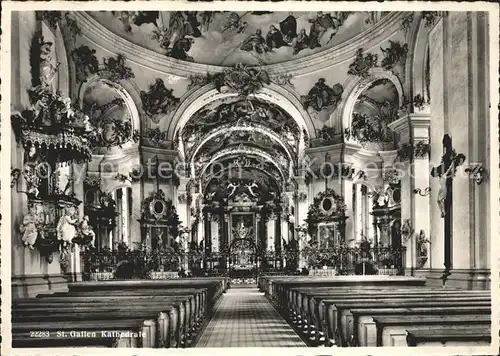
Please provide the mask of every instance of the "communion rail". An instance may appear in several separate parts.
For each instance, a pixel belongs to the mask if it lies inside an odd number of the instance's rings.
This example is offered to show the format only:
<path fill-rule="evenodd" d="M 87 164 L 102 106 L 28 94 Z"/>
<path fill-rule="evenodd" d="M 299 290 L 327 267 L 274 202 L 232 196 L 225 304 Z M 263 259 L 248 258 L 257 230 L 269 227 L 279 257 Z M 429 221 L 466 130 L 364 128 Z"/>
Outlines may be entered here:
<path fill-rule="evenodd" d="M 342 246 L 333 248 L 309 250 L 302 258 L 307 267 L 300 270 L 289 267 L 298 265 L 297 261 L 291 261 L 283 257 L 269 253 L 256 259 L 259 268 L 238 269 L 233 267 L 229 264 L 225 266 L 214 262 L 224 260 L 223 254 L 217 253 L 209 253 L 205 258 L 206 263 L 199 263 L 198 267 L 191 266 L 191 276 L 228 276 L 236 278 L 254 278 L 260 276 L 308 274 L 318 276 L 349 275 L 404 275 L 405 258 L 406 252 L 405 247 L 379 247 L 363 248 Z M 146 256 L 139 251 L 90 251 L 82 251 L 81 259 L 82 265 L 82 279 L 88 280 L 131 279 L 139 278 L 146 279 L 167 279 L 185 277 L 184 272 L 180 269 L 184 264 L 179 261 L 177 257 L 168 258 L 170 256 L 150 254 Z M 263 261 L 267 261 L 264 266 Z"/>

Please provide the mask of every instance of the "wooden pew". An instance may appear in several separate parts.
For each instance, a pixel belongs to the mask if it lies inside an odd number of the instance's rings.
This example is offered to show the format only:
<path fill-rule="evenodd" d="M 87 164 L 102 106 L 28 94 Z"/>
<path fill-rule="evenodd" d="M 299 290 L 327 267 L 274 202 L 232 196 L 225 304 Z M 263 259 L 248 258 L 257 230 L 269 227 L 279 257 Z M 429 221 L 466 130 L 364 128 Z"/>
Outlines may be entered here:
<path fill-rule="evenodd" d="M 431 298 L 433 297 L 440 298 L 446 295 L 455 296 L 458 291 L 449 291 L 443 292 L 435 290 L 418 289 L 410 290 L 369 290 L 365 289 L 361 290 L 334 290 L 326 292 L 311 292 L 308 288 L 306 292 L 299 292 L 300 297 L 298 302 L 292 301 L 292 307 L 291 311 L 292 317 L 292 321 L 297 323 L 299 329 L 308 330 L 314 335 L 320 321 L 316 320 L 313 324 L 314 319 L 319 319 L 319 311 L 318 304 L 323 299 L 327 299 L 335 297 L 346 300 L 350 299 L 369 300 L 376 298 L 383 298 L 387 297 L 404 299 L 408 297 L 421 297 Z M 488 296 L 487 292 L 460 291 L 460 295 L 479 296 Z"/>
<path fill-rule="evenodd" d="M 476 297 L 465 300 L 460 297 L 454 297 L 447 296 L 440 298 L 436 297 L 428 298 L 421 297 L 415 298 L 381 298 L 371 299 L 367 298 L 357 299 L 322 299 L 318 308 L 319 312 L 315 320 L 316 325 L 325 336 L 329 345 L 333 344 L 346 346 L 349 336 L 342 333 L 343 329 L 342 324 L 342 318 L 345 318 L 350 309 L 357 308 L 404 308 L 423 307 L 472 306 L 470 305 L 490 307 L 491 303 L 490 297 Z"/>
<path fill-rule="evenodd" d="M 148 307 L 144 306 L 139 309 L 118 309 L 114 311 L 107 309 L 102 309 L 99 307 L 87 308 L 57 309 L 43 312 L 38 309 L 38 311 L 28 310 L 21 313 L 17 313 L 13 319 L 13 323 L 20 323 L 33 321 L 34 317 L 44 321 L 57 321 L 61 322 L 70 321 L 86 321 L 91 320 L 98 324 L 103 320 L 111 320 L 116 321 L 116 325 L 120 325 L 122 319 L 138 319 L 143 318 L 146 320 L 156 320 L 157 332 L 151 335 L 155 337 L 153 344 L 156 347 L 174 347 L 179 344 L 179 340 L 171 339 L 175 337 L 175 322 L 179 317 L 174 316 L 175 310 L 173 306 L 161 308 L 162 312 L 158 312 L 158 306 L 152 306 Z"/>
<path fill-rule="evenodd" d="M 466 306 L 458 306 L 450 304 L 440 307 L 432 306 L 428 307 L 398 308 L 361 308 L 351 309 L 347 315 L 345 321 L 342 321 L 343 335 L 346 335 L 347 346 L 360 346 L 359 338 L 366 341 L 365 323 L 371 323 L 373 317 L 384 316 L 399 316 L 403 319 L 407 315 L 489 315 L 491 312 L 491 307 L 474 305 Z"/>
<path fill-rule="evenodd" d="M 18 341 L 21 340 L 13 335 L 20 334 L 24 337 L 30 333 L 38 333 L 41 335 L 47 331 L 56 338 L 63 339 L 64 337 L 56 335 L 58 331 L 65 333 L 69 336 L 71 332 L 75 333 L 82 332 L 81 336 L 103 331 L 110 332 L 117 332 L 127 334 L 124 336 L 110 335 L 117 347 L 155 347 L 156 325 L 156 321 L 152 319 L 147 319 L 139 318 L 137 319 L 123 319 L 118 322 L 115 320 L 102 320 L 97 323 L 92 320 L 85 320 L 65 322 L 58 321 L 56 322 L 50 321 L 46 322 L 42 321 L 18 322 L 12 324 L 12 330 L 13 338 Z M 130 332 L 135 334 L 128 335 Z"/>
<path fill-rule="evenodd" d="M 373 317 L 373 324 L 365 324 L 367 336 L 367 346 L 407 346 L 406 336 L 406 329 L 418 326 L 422 326 L 429 330 L 433 328 L 441 329 L 445 327 L 449 329 L 466 325 L 475 325 L 485 327 L 491 326 L 491 315 L 405 315 L 405 317 L 383 316 Z"/>
<path fill-rule="evenodd" d="M 464 346 L 473 347 L 490 345 L 491 341 L 491 327 L 487 327 L 472 325 L 465 325 L 460 327 L 456 327 L 452 329 L 448 328 L 418 329 L 413 328 L 406 331 L 406 337 L 407 345 L 411 347 L 425 347 L 448 346 Z"/>
<path fill-rule="evenodd" d="M 56 340 L 51 336 L 43 340 L 26 343 L 28 345 L 61 345 L 82 344 L 92 346 L 128 346 L 133 345 L 169 347 L 185 346 L 192 338 L 196 328 L 206 315 L 208 310 L 229 287 L 229 280 L 225 278 L 191 278 L 179 280 L 84 282 L 70 283 L 69 293 L 60 293 L 41 295 L 36 299 L 18 300 L 13 301 L 13 324 L 20 326 L 32 323 L 34 318 L 44 322 L 47 327 L 54 323 L 68 323 L 74 326 L 97 321 L 100 325 L 112 318 L 114 329 L 121 327 L 129 320 L 142 320 L 153 328 L 152 339 L 146 340 L 122 340 L 117 343 L 114 339 L 96 338 L 94 342 L 89 338 L 60 338 Z M 20 345 L 27 341 L 25 333 L 17 328 L 15 342 Z M 33 326 L 39 325 L 35 319 Z"/>
<path fill-rule="evenodd" d="M 77 297 L 88 298 L 93 296 L 100 297 L 104 296 L 108 298 L 112 297 L 127 298 L 135 299 L 139 296 L 143 297 L 146 296 L 167 296 L 171 297 L 178 296 L 187 298 L 191 295 L 193 295 L 195 299 L 190 299 L 191 303 L 188 309 L 192 312 L 192 320 L 188 314 L 188 323 L 193 330 L 198 325 L 199 325 L 205 316 L 206 310 L 206 289 L 176 289 L 172 290 L 135 290 L 131 292 L 127 291 L 127 295 L 123 297 L 123 291 L 107 291 L 103 292 L 99 291 L 85 292 L 72 292 L 60 294 L 46 294 L 37 296 L 37 298 L 44 300 L 49 297 L 51 301 L 58 300 L 53 298 L 72 298 L 73 301 Z"/>
<path fill-rule="evenodd" d="M 41 320 L 45 320 L 44 314 L 49 310 L 54 310 L 60 313 L 65 312 L 72 312 L 79 311 L 83 313 L 93 312 L 97 310 L 101 311 L 105 316 L 111 309 L 120 312 L 125 316 L 148 313 L 152 310 L 156 312 L 162 312 L 166 317 L 158 321 L 159 328 L 163 331 L 162 337 L 158 342 L 159 346 L 168 344 L 172 347 L 182 347 L 190 336 L 187 331 L 188 327 L 189 303 L 188 299 L 182 296 L 170 297 L 157 297 L 154 299 L 138 296 L 140 297 L 105 298 L 107 297 L 78 297 L 77 301 L 70 298 L 58 298 L 54 301 L 49 298 L 38 300 L 21 301 L 14 301 L 12 309 L 14 323 L 16 318 L 25 315 L 34 316 L 38 315 Z M 167 316 L 169 320 L 164 320 Z"/>

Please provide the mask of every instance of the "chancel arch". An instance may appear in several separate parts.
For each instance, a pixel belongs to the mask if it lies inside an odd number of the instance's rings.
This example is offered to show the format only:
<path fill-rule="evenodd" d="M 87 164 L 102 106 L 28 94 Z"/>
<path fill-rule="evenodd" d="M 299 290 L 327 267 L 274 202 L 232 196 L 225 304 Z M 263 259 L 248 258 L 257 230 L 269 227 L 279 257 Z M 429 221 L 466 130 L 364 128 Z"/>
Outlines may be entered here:
<path fill-rule="evenodd" d="M 177 132 L 182 129 L 195 113 L 211 102 L 223 100 L 232 97 L 238 97 L 238 94 L 229 92 L 225 93 L 220 93 L 211 85 L 207 85 L 191 93 L 178 108 L 174 114 L 168 126 L 168 136 L 173 140 L 176 136 Z M 250 98 L 254 97 L 276 105 L 289 114 L 294 119 L 301 130 L 305 129 L 309 137 L 315 137 L 315 131 L 314 126 L 308 114 L 300 104 L 300 101 L 288 92 L 288 97 L 283 94 L 283 89 L 281 88 L 280 92 L 273 90 L 274 86 L 270 86 L 263 88 L 257 93 L 250 95 Z"/>

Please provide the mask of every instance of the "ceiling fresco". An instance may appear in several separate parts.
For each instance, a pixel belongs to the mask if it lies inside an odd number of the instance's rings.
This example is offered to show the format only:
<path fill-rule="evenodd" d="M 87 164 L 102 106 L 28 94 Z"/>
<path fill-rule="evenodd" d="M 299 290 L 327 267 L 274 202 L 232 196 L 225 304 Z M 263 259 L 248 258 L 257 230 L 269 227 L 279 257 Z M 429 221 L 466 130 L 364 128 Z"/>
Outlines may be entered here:
<path fill-rule="evenodd" d="M 252 146 L 273 152 L 279 152 L 286 156 L 292 152 L 296 153 L 292 149 L 288 150 L 289 147 L 283 147 L 280 143 L 263 133 L 255 130 L 233 130 L 229 131 L 222 131 L 216 136 L 210 139 L 206 142 L 198 149 L 197 154 L 210 156 L 215 154 L 220 150 L 226 147 L 237 146 L 243 144 Z M 188 158 L 192 159 L 191 155 L 195 153 L 193 149 L 188 152 Z"/>
<path fill-rule="evenodd" d="M 193 141 L 197 141 L 199 137 L 221 127 L 228 124 L 233 125 L 253 124 L 265 126 L 281 136 L 287 138 L 283 141 L 287 141 L 291 146 L 297 140 L 301 133 L 297 124 L 291 116 L 276 105 L 256 100 L 243 99 L 236 97 L 232 97 L 210 103 L 197 112 L 184 127 L 182 131 L 182 136 L 184 141 L 187 146 Z"/>
<path fill-rule="evenodd" d="M 98 22 L 111 31 L 135 44 L 176 59 L 210 65 L 231 66 L 240 63 L 251 65 L 276 64 L 311 55 L 345 42 L 359 35 L 377 23 L 386 14 L 382 12 L 292 12 L 249 11 L 245 12 L 176 11 L 172 12 L 160 11 L 98 11 L 89 13 Z"/>

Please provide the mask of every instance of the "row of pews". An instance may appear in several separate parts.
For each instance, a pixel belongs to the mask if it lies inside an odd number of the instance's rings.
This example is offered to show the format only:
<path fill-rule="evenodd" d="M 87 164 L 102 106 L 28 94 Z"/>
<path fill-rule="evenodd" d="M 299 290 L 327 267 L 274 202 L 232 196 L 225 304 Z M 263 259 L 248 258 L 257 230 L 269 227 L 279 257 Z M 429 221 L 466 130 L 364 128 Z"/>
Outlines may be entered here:
<path fill-rule="evenodd" d="M 229 279 L 221 277 L 212 278 L 191 278 L 171 280 L 150 280 L 79 282 L 69 284 L 69 291 L 64 293 L 42 294 L 34 298 L 12 300 L 12 329 L 13 347 L 132 347 L 157 348 L 178 348 L 189 347 L 196 338 L 205 320 L 209 319 L 214 307 L 229 286 Z"/>
<path fill-rule="evenodd" d="M 258 282 L 260 289 L 309 345 L 334 347 L 437 346 L 488 346 L 491 342 L 491 292 L 425 287 L 425 280 L 410 277 L 386 276 L 339 276 L 333 278 L 311 277 L 262 277 Z"/>

